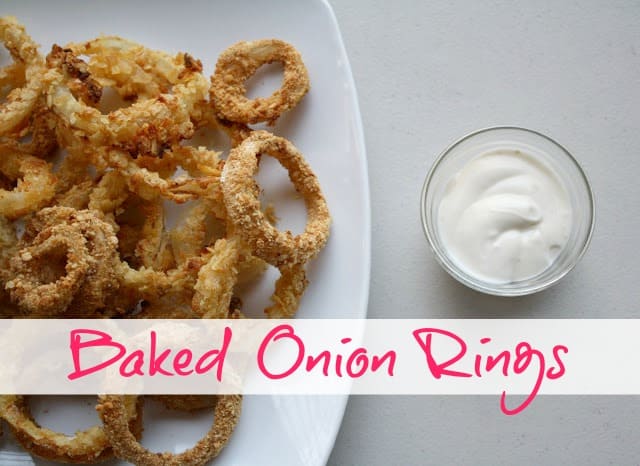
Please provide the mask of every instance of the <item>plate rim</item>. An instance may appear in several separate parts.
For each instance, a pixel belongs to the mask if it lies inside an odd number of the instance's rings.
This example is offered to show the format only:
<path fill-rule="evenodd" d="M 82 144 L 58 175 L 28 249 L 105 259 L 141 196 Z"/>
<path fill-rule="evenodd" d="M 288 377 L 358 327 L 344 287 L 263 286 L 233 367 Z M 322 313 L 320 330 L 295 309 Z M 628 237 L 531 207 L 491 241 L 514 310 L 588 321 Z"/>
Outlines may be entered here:
<path fill-rule="evenodd" d="M 325 8 L 332 26 L 335 31 L 339 52 L 343 61 L 349 92 L 350 105 L 354 112 L 355 128 L 354 138 L 356 143 L 355 148 L 357 153 L 362 155 L 358 159 L 360 171 L 364 176 L 362 190 L 362 197 L 364 204 L 363 214 L 365 235 L 363 239 L 365 252 L 362 282 L 361 284 L 362 294 L 359 299 L 361 306 L 360 318 L 368 319 L 368 305 L 370 290 L 371 262 L 371 240 L 372 236 L 371 215 L 371 202 L 367 155 L 364 131 L 357 89 L 350 62 L 336 15 L 328 0 L 310 0 L 317 2 Z M 342 398 L 339 410 L 339 420 L 328 437 L 330 442 L 321 463 L 326 465 L 333 451 L 338 434 L 342 426 L 346 409 L 350 395 L 338 395 Z"/>

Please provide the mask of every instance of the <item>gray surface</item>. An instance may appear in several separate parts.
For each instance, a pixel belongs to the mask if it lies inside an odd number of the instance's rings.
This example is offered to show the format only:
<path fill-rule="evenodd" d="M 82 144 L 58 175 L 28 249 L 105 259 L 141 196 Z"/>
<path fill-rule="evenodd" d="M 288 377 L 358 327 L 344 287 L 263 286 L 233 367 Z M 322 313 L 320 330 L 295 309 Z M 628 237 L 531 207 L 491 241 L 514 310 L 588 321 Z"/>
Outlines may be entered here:
<path fill-rule="evenodd" d="M 441 317 L 618 317 L 640 317 L 640 248 L 638 244 L 640 221 L 640 1 L 536 1 L 524 2 L 332 0 L 349 55 L 359 93 L 368 152 L 373 212 L 372 275 L 369 316 L 418 318 Z M 530 297 L 513 299 L 491 298 L 466 289 L 441 271 L 431 256 L 419 223 L 418 198 L 424 176 L 437 154 L 453 140 L 476 128 L 507 123 L 536 129 L 554 137 L 574 154 L 588 173 L 596 196 L 596 228 L 590 250 L 575 270 L 553 289 Z M 639 464 L 640 456 L 639 433 L 640 397 L 540 397 L 517 418 L 501 415 L 497 397 L 457 397 L 352 396 L 329 465 L 445 464 Z"/>

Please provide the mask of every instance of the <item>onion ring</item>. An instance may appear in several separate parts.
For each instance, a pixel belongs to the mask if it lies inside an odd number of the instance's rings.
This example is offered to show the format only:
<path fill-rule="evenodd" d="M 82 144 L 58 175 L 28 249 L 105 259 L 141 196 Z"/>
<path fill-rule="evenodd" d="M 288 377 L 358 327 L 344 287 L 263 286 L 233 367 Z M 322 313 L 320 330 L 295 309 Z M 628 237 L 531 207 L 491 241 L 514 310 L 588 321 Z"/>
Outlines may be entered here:
<path fill-rule="evenodd" d="M 203 250 L 207 236 L 209 213 L 209 209 L 206 203 L 200 200 L 190 207 L 187 211 L 182 222 L 170 231 L 170 239 L 174 256 L 176 263 L 181 264 L 185 262 L 188 258 L 198 254 Z"/>
<path fill-rule="evenodd" d="M 78 139 L 95 146 L 114 146 L 136 157 L 141 154 L 157 155 L 163 151 L 167 144 L 176 143 L 192 134 L 193 130 L 191 114 L 196 103 L 205 98 L 208 87 L 206 80 L 201 73 L 201 64 L 186 54 L 181 54 L 176 57 L 176 63 L 164 63 L 158 68 L 176 66 L 180 67 L 177 79 L 173 84 L 172 93 L 164 93 L 152 99 L 141 100 L 126 108 L 117 109 L 105 115 L 76 98 L 66 84 L 75 75 L 65 65 L 77 61 L 69 58 L 73 51 L 55 46 L 47 59 L 52 66 L 43 77 L 47 87 L 48 106 L 69 126 Z"/>
<path fill-rule="evenodd" d="M 238 42 L 224 51 L 218 58 L 215 73 L 211 78 L 210 98 L 221 118 L 232 121 L 248 124 L 263 122 L 274 123 L 281 114 L 295 106 L 309 90 L 309 80 L 306 68 L 298 51 L 291 45 L 280 40 L 267 39 L 247 42 Z M 267 98 L 247 99 L 244 83 L 261 65 L 280 61 L 284 66 L 283 86 Z"/>
<path fill-rule="evenodd" d="M 82 210 L 87 209 L 90 200 L 90 196 L 96 184 L 91 180 L 85 180 L 71 187 L 68 191 L 58 194 L 55 199 L 55 204 L 62 207 L 69 207 L 78 210 Z"/>
<path fill-rule="evenodd" d="M 113 451 L 109 443 L 102 426 L 94 426 L 86 430 L 78 432 L 72 437 L 39 426 L 34 419 L 26 402 L 25 397 L 17 395 L 0 395 L 0 417 L 8 423 L 17 441 L 26 449 L 32 453 L 44 459 L 69 463 L 97 463 L 113 457 Z M 142 407 L 141 400 L 136 397 L 128 397 L 123 407 L 125 423 L 128 429 L 135 438 L 140 438 L 142 430 Z"/>
<path fill-rule="evenodd" d="M 0 189 L 0 214 L 11 219 L 15 219 L 39 209 L 52 199 L 55 194 L 56 177 L 51 172 L 51 167 L 46 161 L 20 151 L 8 144 L 0 144 L 0 172 L 12 181 L 17 181 L 17 186 L 11 191 Z"/>
<path fill-rule="evenodd" d="M 219 170 L 214 174 L 202 176 L 179 176 L 174 179 L 166 179 L 156 172 L 151 171 L 145 168 L 141 168 L 134 162 L 129 160 L 123 152 L 111 150 L 105 155 L 111 165 L 119 166 L 121 171 L 127 178 L 130 189 L 145 199 L 149 199 L 160 196 L 178 203 L 182 203 L 202 197 L 211 187 L 219 182 L 220 174 Z M 173 157 L 179 157 L 178 152 L 183 155 L 183 163 L 187 164 L 200 158 L 204 161 L 211 158 L 211 152 L 203 148 L 186 147 L 175 148 Z M 202 162 L 197 162 L 202 167 Z"/>
<path fill-rule="evenodd" d="M 118 457 L 137 465 L 146 466 L 165 466 L 204 465 L 219 454 L 222 449 L 227 443 L 234 430 L 240 415 L 242 397 L 238 395 L 220 395 L 216 404 L 213 424 L 208 433 L 191 448 L 179 454 L 163 453 L 153 453 L 143 447 L 136 439 L 129 429 L 126 414 L 126 397 L 113 395 L 100 396 L 100 403 L 97 408 L 104 423 L 104 430 L 110 442 L 115 453 Z"/>
<path fill-rule="evenodd" d="M 89 196 L 89 208 L 101 213 L 114 228 L 118 241 L 117 253 L 118 263 L 115 268 L 121 281 L 119 292 L 108 304 L 116 312 L 125 312 L 133 309 L 141 299 L 154 299 L 165 292 L 170 285 L 164 270 L 154 270 L 158 257 L 153 253 L 159 251 L 162 240 L 164 221 L 164 212 L 161 199 L 157 197 L 150 201 L 141 199 L 127 189 L 126 178 L 118 171 L 114 170 L 104 174 Z"/>
<path fill-rule="evenodd" d="M 306 277 L 304 265 L 296 264 L 291 266 L 284 266 L 279 269 L 281 275 L 275 285 L 275 290 L 271 298 L 273 304 L 265 309 L 265 313 L 269 318 L 276 319 L 288 319 L 294 317 L 298 309 L 300 300 L 309 282 Z"/>
<path fill-rule="evenodd" d="M 14 62 L 0 69 L 0 88 L 2 97 L 4 100 L 13 88 L 25 86 L 25 67 L 23 62 Z"/>
<path fill-rule="evenodd" d="M 203 147 L 196 147 L 185 145 L 173 145 L 164 152 L 161 159 L 154 157 L 139 157 L 133 161 L 125 152 L 114 150 L 100 153 L 100 158 L 104 160 L 108 166 L 115 167 L 126 176 L 130 189 L 145 199 L 149 199 L 158 196 L 180 203 L 204 197 L 213 198 L 215 202 L 212 208 L 222 205 L 222 193 L 217 187 L 223 162 L 220 158 L 220 153 Z M 193 120 L 198 130 L 204 128 L 223 131 L 231 142 L 232 147 L 238 146 L 252 131 L 244 125 L 223 121 L 216 118 L 211 107 L 205 102 L 200 102 L 195 108 Z M 183 169 L 188 175 L 180 175 L 170 180 L 170 176 L 177 174 L 177 168 Z M 217 217 L 223 217 L 224 213 L 218 209 L 216 213 Z"/>
<path fill-rule="evenodd" d="M 51 236 L 40 238 L 32 245 L 22 249 L 10 259 L 10 269 L 11 279 L 7 281 L 5 288 L 9 293 L 12 301 L 25 311 L 33 316 L 62 313 L 68 308 L 85 280 L 89 269 L 96 265 L 91 259 L 87 259 L 88 253 L 85 240 L 79 233 L 71 231 L 58 231 L 54 229 Z M 64 262 L 64 273 L 56 271 L 52 264 Z"/>
<path fill-rule="evenodd" d="M 156 98 L 161 94 L 169 91 L 173 83 L 177 82 L 182 69 L 174 63 L 174 59 L 166 53 L 149 49 L 135 42 L 116 36 L 102 36 L 83 43 L 66 44 L 65 48 L 71 49 L 76 56 L 88 56 L 90 59 L 88 63 L 88 72 L 104 87 L 113 87 L 123 99 L 131 101 L 135 100 Z"/>
<path fill-rule="evenodd" d="M 192 288 L 199 269 L 206 259 L 200 256 L 201 248 L 197 251 L 198 255 L 186 258 L 175 264 L 170 249 L 170 236 L 164 230 L 164 212 L 162 199 L 156 196 L 149 200 L 137 198 L 135 194 L 127 190 L 125 177 L 118 171 L 112 171 L 105 174 L 92 194 L 89 206 L 100 211 L 120 230 L 118 234 L 121 240 L 119 249 L 122 260 L 118 267 L 122 280 L 122 285 L 119 295 L 120 306 L 130 307 L 141 300 L 154 301 L 168 293 Z M 129 223 L 126 204 L 129 200 L 133 202 L 133 220 L 143 218 L 143 222 Z"/>
<path fill-rule="evenodd" d="M 165 269 L 166 260 L 160 260 L 162 253 L 168 245 L 168 238 L 164 231 L 164 210 L 161 199 L 156 198 L 151 201 L 142 200 L 127 190 L 125 178 L 118 171 L 109 171 L 100 180 L 89 196 L 89 208 L 103 213 L 112 224 L 118 236 L 120 256 L 134 267 L 144 266 L 156 269 Z"/>
<path fill-rule="evenodd" d="M 242 144 L 232 150 L 225 164 L 221 179 L 224 201 L 230 221 L 244 240 L 248 243 L 254 254 L 276 267 L 303 263 L 316 255 L 325 244 L 328 238 L 331 220 L 328 208 L 317 179 L 302 155 L 289 141 L 265 131 L 254 131 Z M 296 190 L 304 197 L 307 213 L 307 222 L 305 230 L 302 234 L 295 236 L 289 231 L 280 231 L 270 224 L 260 208 L 260 202 L 255 193 L 255 183 L 253 176 L 257 170 L 257 160 L 255 156 L 259 153 L 265 153 L 276 158 L 287 170 Z"/>
<path fill-rule="evenodd" d="M 48 158 L 58 146 L 56 136 L 56 129 L 55 131 L 56 120 L 55 116 L 47 109 L 43 98 L 41 98 L 36 105 L 30 119 L 28 127 L 26 128 L 25 135 L 30 135 L 30 140 L 27 142 L 21 142 L 17 143 L 17 147 L 22 151 L 40 158 Z"/>
<path fill-rule="evenodd" d="M 10 259 L 9 278 L 5 286 L 13 302 L 33 316 L 71 312 L 90 312 L 104 307 L 108 297 L 120 287 L 118 272 L 117 240 L 111 226 L 97 217 L 95 211 L 77 211 L 71 208 L 56 207 L 44 209 L 34 216 L 26 226 L 24 235 L 19 244 L 19 251 Z M 48 264 L 42 268 L 41 262 Z"/>
<path fill-rule="evenodd" d="M 195 292 L 192 303 L 192 309 L 199 315 L 206 319 L 217 318 L 226 318 L 233 293 L 233 288 L 236 284 L 238 273 L 238 263 L 240 256 L 240 243 L 234 238 L 216 240 L 214 247 L 210 250 L 211 258 L 200 270 L 198 274 L 198 279 L 194 287 Z"/>
<path fill-rule="evenodd" d="M 37 50 L 37 46 L 26 32 L 24 27 L 14 17 L 7 16 L 0 18 L 0 39 L 9 51 L 16 62 L 24 63 L 25 69 L 25 85 L 10 92 L 6 100 L 0 107 L 0 134 L 7 134 L 27 119 L 31 113 L 42 91 L 43 85 L 40 79 L 44 69 L 44 62 Z"/>

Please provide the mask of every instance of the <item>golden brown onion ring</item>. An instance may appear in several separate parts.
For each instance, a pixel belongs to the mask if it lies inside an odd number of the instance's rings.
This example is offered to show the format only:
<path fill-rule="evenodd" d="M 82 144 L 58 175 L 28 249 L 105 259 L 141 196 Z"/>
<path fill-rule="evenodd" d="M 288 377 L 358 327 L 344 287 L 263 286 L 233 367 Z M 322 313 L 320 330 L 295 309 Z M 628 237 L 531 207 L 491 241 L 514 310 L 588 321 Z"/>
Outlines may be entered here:
<path fill-rule="evenodd" d="M 2 99 L 6 98 L 10 91 L 17 87 L 22 87 L 25 83 L 25 65 L 21 62 L 14 62 L 0 69 L 0 89 L 2 92 Z"/>
<path fill-rule="evenodd" d="M 40 98 L 33 111 L 28 126 L 23 133 L 30 138 L 28 142 L 18 142 L 17 147 L 22 151 L 40 158 L 49 158 L 58 146 L 56 136 L 56 124 L 57 120 L 54 114 L 50 112 L 46 106 L 44 98 Z"/>
<path fill-rule="evenodd" d="M 265 309 L 265 313 L 269 318 L 280 319 L 288 319 L 294 317 L 298 309 L 300 300 L 309 282 L 308 282 L 303 264 L 295 264 L 290 266 L 284 266 L 279 268 L 280 276 L 275 285 L 275 290 L 271 298 L 273 304 Z"/>
<path fill-rule="evenodd" d="M 115 293 L 121 284 L 118 270 L 117 239 L 110 224 L 106 223 L 92 210 L 79 211 L 66 207 L 45 208 L 35 215 L 26 226 L 17 251 L 10 260 L 9 279 L 5 286 L 14 302 L 24 311 L 34 316 L 40 316 L 68 312 L 84 314 L 104 307 L 109 296 Z"/>
<path fill-rule="evenodd" d="M 155 98 L 161 94 L 169 92 L 173 84 L 177 82 L 182 69 L 175 64 L 175 59 L 164 52 L 149 49 L 135 42 L 116 36 L 102 36 L 83 43 L 75 43 L 67 44 L 65 48 L 71 49 L 76 56 L 89 56 L 88 71 L 103 87 L 111 87 L 125 100 L 132 101 Z"/>
<path fill-rule="evenodd" d="M 55 204 L 62 207 L 70 207 L 79 210 L 87 209 L 90 199 L 90 195 L 95 186 L 94 180 L 85 180 L 73 186 L 68 190 L 57 195 L 55 199 Z"/>
<path fill-rule="evenodd" d="M 164 235 L 164 211 L 161 198 L 156 197 L 149 201 L 140 198 L 128 190 L 126 179 L 119 171 L 113 170 L 104 174 L 89 196 L 89 208 L 101 213 L 113 227 L 118 238 L 117 256 L 119 262 L 115 268 L 121 279 L 121 287 L 115 300 L 110 302 L 110 306 L 120 311 L 129 311 L 142 299 L 153 299 L 164 293 L 170 285 L 164 269 L 156 270 L 157 261 Z"/>
<path fill-rule="evenodd" d="M 198 279 L 194 287 L 195 292 L 192 303 L 192 309 L 203 318 L 212 319 L 219 319 L 226 318 L 233 293 L 233 289 L 237 281 L 241 245 L 238 239 L 233 237 L 228 239 L 224 238 L 217 240 L 210 252 L 212 258 L 199 270 Z"/>
<path fill-rule="evenodd" d="M 115 110 L 105 115 L 98 110 L 85 104 L 82 100 L 75 97 L 67 84 L 75 77 L 76 73 L 69 70 L 70 65 L 76 62 L 78 58 L 70 59 L 68 55 L 73 55 L 71 49 L 64 49 L 54 46 L 48 58 L 51 67 L 44 76 L 47 90 L 48 104 L 54 111 L 74 133 L 79 140 L 83 140 L 95 146 L 115 146 L 135 157 L 141 154 L 157 155 L 163 152 L 166 146 L 189 137 L 193 132 L 191 113 L 197 103 L 205 98 L 208 87 L 206 80 L 201 73 L 201 64 L 186 54 L 179 54 L 173 63 L 153 64 L 158 67 L 167 66 L 177 66 L 180 71 L 170 93 L 163 93 L 155 98 L 137 101 L 128 107 Z"/>
<path fill-rule="evenodd" d="M 118 233 L 121 239 L 119 252 L 123 256 L 118 268 L 122 286 L 118 294 L 121 302 L 113 304 L 120 309 L 127 310 L 141 300 L 154 302 L 166 295 L 185 293 L 192 290 L 200 268 L 208 259 L 207 254 L 202 253 L 204 245 L 197 249 L 197 255 L 182 257 L 177 264 L 170 253 L 170 238 L 164 229 L 163 199 L 157 196 L 148 200 L 139 198 L 132 213 L 134 221 L 130 223 L 131 218 L 127 213 L 127 203 L 130 199 L 136 201 L 136 196 L 126 187 L 126 179 L 120 171 L 114 170 L 105 174 L 91 196 L 90 207 L 100 211 L 122 230 Z M 141 222 L 135 222 L 136 210 L 144 211 L 145 215 L 137 214 L 145 219 Z M 126 237 L 133 233 L 133 238 Z"/>
<path fill-rule="evenodd" d="M 116 455 L 120 458 L 140 466 L 182 466 L 186 465 L 195 466 L 204 465 L 217 456 L 230 439 L 240 416 L 242 396 L 238 395 L 220 395 L 216 404 L 213 423 L 208 433 L 191 448 L 179 454 L 166 453 L 155 453 L 148 450 L 141 445 L 129 429 L 126 413 L 126 396 L 107 395 L 100 397 L 100 403 L 97 408 L 104 423 L 104 429 Z"/>
<path fill-rule="evenodd" d="M 60 314 L 68 308 L 84 282 L 90 269 L 96 265 L 94 260 L 89 256 L 85 239 L 77 231 L 62 231 L 58 228 L 48 232 L 48 236 L 38 237 L 34 243 L 19 250 L 10 260 L 10 277 L 5 286 L 13 302 L 26 312 L 33 316 L 42 316 Z"/>
<path fill-rule="evenodd" d="M 12 191 L 0 189 L 0 214 L 11 219 L 15 219 L 39 209 L 53 198 L 55 194 L 56 177 L 52 174 L 50 164 L 41 159 L 20 151 L 12 144 L 0 144 L 0 172 L 11 181 L 17 181 L 17 185 Z"/>
<path fill-rule="evenodd" d="M 33 418 L 24 396 L 15 395 L 0 395 L 0 417 L 8 423 L 17 441 L 27 450 L 37 456 L 52 461 L 79 464 L 91 464 L 103 461 L 114 456 L 113 452 L 102 426 L 94 426 L 86 430 L 77 432 L 72 437 L 39 426 Z M 128 397 L 123 407 L 125 423 L 132 436 L 139 439 L 142 431 L 142 405 L 140 400 L 135 397 Z"/>
<path fill-rule="evenodd" d="M 41 78 L 44 68 L 44 62 L 37 49 L 37 45 L 26 32 L 24 27 L 13 16 L 0 17 L 0 39 L 9 51 L 16 62 L 23 63 L 25 67 L 25 85 L 10 92 L 5 102 L 0 105 L 0 135 L 5 135 L 24 122 L 30 115 L 42 91 L 43 86 Z"/>
<path fill-rule="evenodd" d="M 317 179 L 300 152 L 287 140 L 265 131 L 254 131 L 242 144 L 232 150 L 225 164 L 221 179 L 222 190 L 229 220 L 252 249 L 254 254 L 276 267 L 303 263 L 316 255 L 325 244 L 328 238 L 331 220 L 328 208 Z M 258 167 L 256 155 L 261 153 L 271 155 L 279 161 L 289 173 L 289 176 L 297 191 L 303 196 L 307 210 L 307 222 L 304 232 L 296 236 L 289 231 L 280 231 L 271 225 L 260 208 L 260 202 L 256 195 L 254 176 Z"/>
<path fill-rule="evenodd" d="M 291 45 L 280 40 L 267 39 L 247 42 L 238 42 L 224 51 L 218 58 L 215 73 L 211 78 L 210 98 L 221 118 L 239 123 L 252 124 L 263 122 L 273 123 L 281 114 L 295 106 L 309 90 L 309 80 L 306 68 L 298 51 Z M 282 62 L 284 69 L 283 86 L 267 98 L 247 99 L 244 82 L 262 66 L 273 62 Z"/>

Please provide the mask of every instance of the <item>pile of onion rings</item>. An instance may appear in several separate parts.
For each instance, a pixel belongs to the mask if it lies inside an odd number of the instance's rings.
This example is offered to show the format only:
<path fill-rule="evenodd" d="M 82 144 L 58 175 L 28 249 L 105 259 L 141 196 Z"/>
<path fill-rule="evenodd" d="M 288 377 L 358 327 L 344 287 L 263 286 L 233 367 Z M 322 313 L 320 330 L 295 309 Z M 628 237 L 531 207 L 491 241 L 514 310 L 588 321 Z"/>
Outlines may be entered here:
<path fill-rule="evenodd" d="M 275 39 L 240 42 L 221 52 L 212 77 L 204 77 L 202 62 L 187 53 L 168 54 L 119 37 L 103 36 L 82 42 L 51 46 L 50 52 L 43 56 L 24 28 L 14 17 L 0 18 L 0 39 L 14 61 L 0 70 L 0 242 L 0 318 L 245 318 L 238 287 L 275 266 L 281 275 L 274 285 L 272 304 L 263 311 L 267 318 L 293 318 L 307 285 L 306 264 L 320 253 L 328 240 L 331 218 L 318 179 L 300 151 L 288 140 L 250 125 L 273 122 L 296 106 L 309 90 L 309 76 L 299 53 L 291 44 Z M 205 408 L 215 411 L 211 430 L 191 448 L 180 454 L 150 452 L 139 443 L 143 428 L 142 397 L 112 395 L 100 397 L 96 408 L 103 423 L 70 437 L 39 426 L 29 411 L 27 397 L 0 395 L 0 419 L 5 421 L 19 443 L 32 454 L 56 462 L 93 464 L 114 456 L 139 465 L 202 465 L 218 455 L 233 433 L 240 414 L 242 396 L 156 396 L 167 408 L 188 411 Z M 307 211 L 307 225 L 300 235 L 278 229 L 273 207 L 260 202 L 261 188 L 254 179 L 262 156 L 273 156 L 287 171 L 294 188 L 303 197 Z M 283 85 L 268 98 L 248 99 L 244 84 L 261 66 L 280 61 L 284 70 Z M 215 146 L 195 146 L 190 142 L 196 133 L 212 131 L 226 138 L 231 149 L 225 159 Z M 166 206 L 184 206 L 179 220 L 169 228 Z"/>

